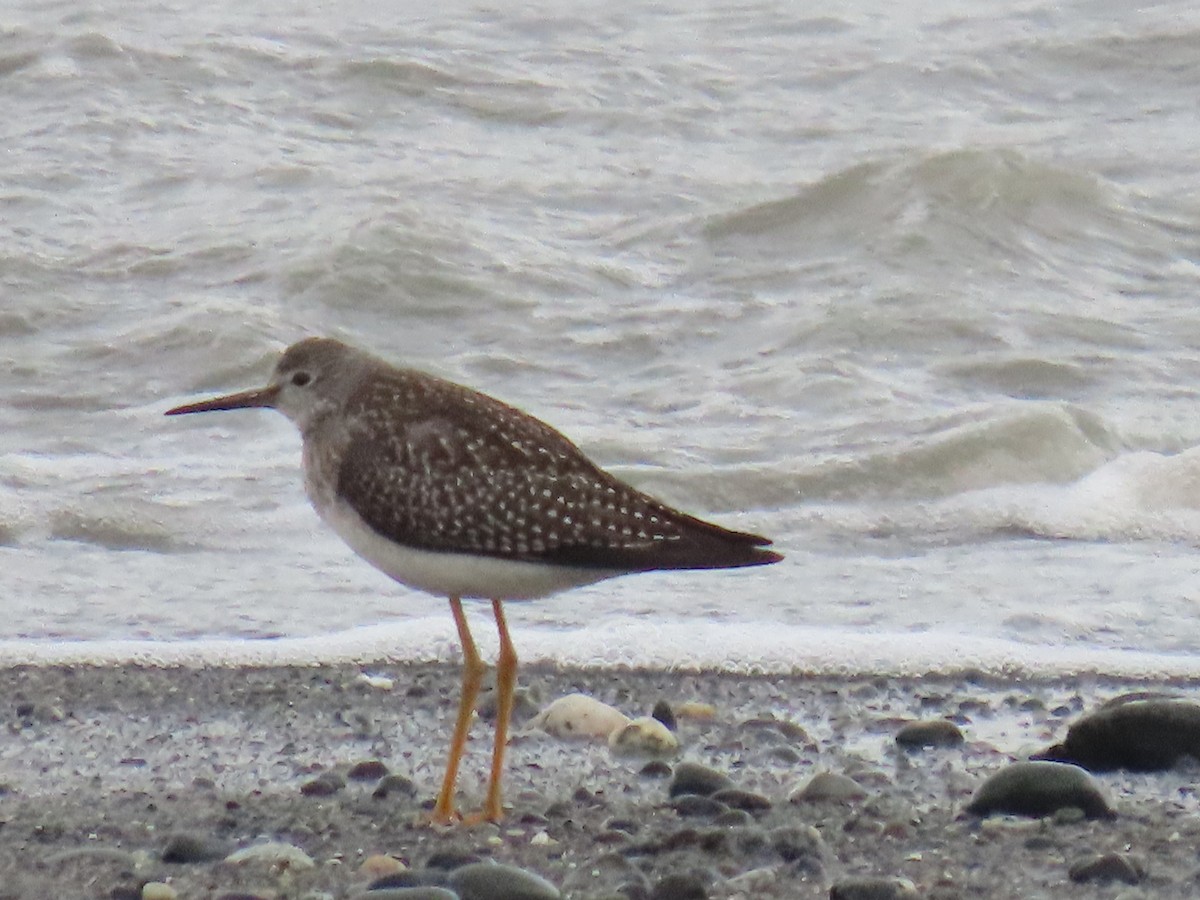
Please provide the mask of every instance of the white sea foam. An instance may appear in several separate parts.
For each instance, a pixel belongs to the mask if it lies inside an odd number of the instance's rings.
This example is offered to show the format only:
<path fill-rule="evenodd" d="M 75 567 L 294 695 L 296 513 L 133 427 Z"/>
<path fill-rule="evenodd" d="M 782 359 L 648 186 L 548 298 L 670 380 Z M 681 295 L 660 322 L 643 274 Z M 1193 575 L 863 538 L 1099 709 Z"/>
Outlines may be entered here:
<path fill-rule="evenodd" d="M 1027 644 L 982 637 L 941 633 L 877 634 L 799 627 L 761 627 L 689 622 L 659 622 L 625 619 L 606 622 L 603 627 L 569 632 L 533 628 L 514 635 L 522 665 L 547 664 L 607 669 L 644 668 L 682 671 L 716 671 L 748 675 L 795 674 L 828 676 L 962 674 L 1017 678 L 1107 676 L 1131 679 L 1200 678 L 1200 657 Z M 0 641 L 0 665 L 131 664 L 158 666 L 294 666 L 399 662 L 450 662 L 459 659 L 457 639 L 447 617 L 353 630 L 320 637 L 266 640 L 47 642 Z M 488 629 L 476 627 L 476 640 L 485 658 L 496 654 L 496 642 Z"/>

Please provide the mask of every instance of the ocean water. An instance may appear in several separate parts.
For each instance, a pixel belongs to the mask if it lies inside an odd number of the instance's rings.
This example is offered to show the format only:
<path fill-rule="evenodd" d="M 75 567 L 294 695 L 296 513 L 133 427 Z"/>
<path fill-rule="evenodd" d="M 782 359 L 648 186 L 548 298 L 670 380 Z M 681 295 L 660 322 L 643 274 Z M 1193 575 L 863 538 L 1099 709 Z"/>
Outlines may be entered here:
<path fill-rule="evenodd" d="M 0 657 L 6 660 L 451 658 L 456 642 L 444 599 L 407 592 L 354 557 L 317 519 L 301 492 L 298 437 L 283 417 L 259 411 L 165 420 L 163 410 L 194 397 L 263 384 L 281 347 L 302 336 L 326 333 L 491 393 L 550 421 L 616 474 L 692 512 L 773 537 L 786 562 L 756 571 L 640 575 L 510 607 L 510 623 L 525 660 L 837 671 L 984 670 L 1200 674 L 1200 192 L 1197 188 L 1200 9 L 1189 3 L 881 3 L 386 4 L 12 2 L 0 11 L 0 535 Z M 485 649 L 495 644 L 482 609 L 476 630 Z"/>

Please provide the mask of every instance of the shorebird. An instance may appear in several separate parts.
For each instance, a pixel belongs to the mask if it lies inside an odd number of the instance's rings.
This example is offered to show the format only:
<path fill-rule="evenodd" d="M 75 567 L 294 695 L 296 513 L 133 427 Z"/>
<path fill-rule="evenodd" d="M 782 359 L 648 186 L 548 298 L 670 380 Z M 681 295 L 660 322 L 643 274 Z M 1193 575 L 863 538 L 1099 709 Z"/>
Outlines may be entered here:
<path fill-rule="evenodd" d="M 463 599 L 489 599 L 500 639 L 496 668 L 497 714 L 491 769 L 483 811 L 468 819 L 502 819 L 501 781 L 518 664 L 504 615 L 503 601 L 531 599 L 629 573 L 671 569 L 719 569 L 766 565 L 782 559 L 762 536 L 723 528 L 674 509 L 601 470 L 562 434 L 536 418 L 477 391 L 416 370 L 401 368 L 331 338 L 308 338 L 286 348 L 266 386 L 176 407 L 165 415 L 261 407 L 278 409 L 300 429 L 305 490 L 317 512 L 358 555 L 403 585 L 448 598 L 464 654 L 461 694 L 444 777 L 431 817 L 438 823 L 460 819 L 454 803 L 457 775 L 485 670 L 463 611 Z"/>

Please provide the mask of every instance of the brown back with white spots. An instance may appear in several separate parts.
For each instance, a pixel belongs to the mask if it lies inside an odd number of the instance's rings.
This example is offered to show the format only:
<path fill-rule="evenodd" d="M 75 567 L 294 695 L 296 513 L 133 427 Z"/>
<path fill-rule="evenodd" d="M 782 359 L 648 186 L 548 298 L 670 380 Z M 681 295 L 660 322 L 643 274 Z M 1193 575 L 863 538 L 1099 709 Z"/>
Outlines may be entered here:
<path fill-rule="evenodd" d="M 346 400 L 344 423 L 348 429 L 337 474 L 337 492 L 373 530 L 388 539 L 425 550 L 463 553 L 572 566 L 632 571 L 664 568 L 719 568 L 766 564 L 780 559 L 760 536 L 727 530 L 676 511 L 597 468 L 570 441 L 541 421 L 476 391 L 414 371 L 379 365 Z"/>

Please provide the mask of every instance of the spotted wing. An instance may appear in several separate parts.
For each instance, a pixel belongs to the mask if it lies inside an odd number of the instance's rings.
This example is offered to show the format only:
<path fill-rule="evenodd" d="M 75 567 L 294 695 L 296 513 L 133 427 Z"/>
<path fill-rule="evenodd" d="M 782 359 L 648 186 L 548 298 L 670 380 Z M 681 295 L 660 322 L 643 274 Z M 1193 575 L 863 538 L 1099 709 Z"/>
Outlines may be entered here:
<path fill-rule="evenodd" d="M 374 387 L 371 396 L 356 397 L 360 430 L 350 438 L 338 474 L 338 492 L 374 531 L 390 539 L 419 549 L 584 567 L 632 571 L 665 568 L 714 568 L 766 564 L 781 557 L 762 547 L 770 542 L 755 535 L 727 530 L 676 511 L 597 468 L 568 439 L 535 418 L 470 389 L 414 374 Z M 366 415 L 368 409 L 387 410 L 387 416 Z"/>

